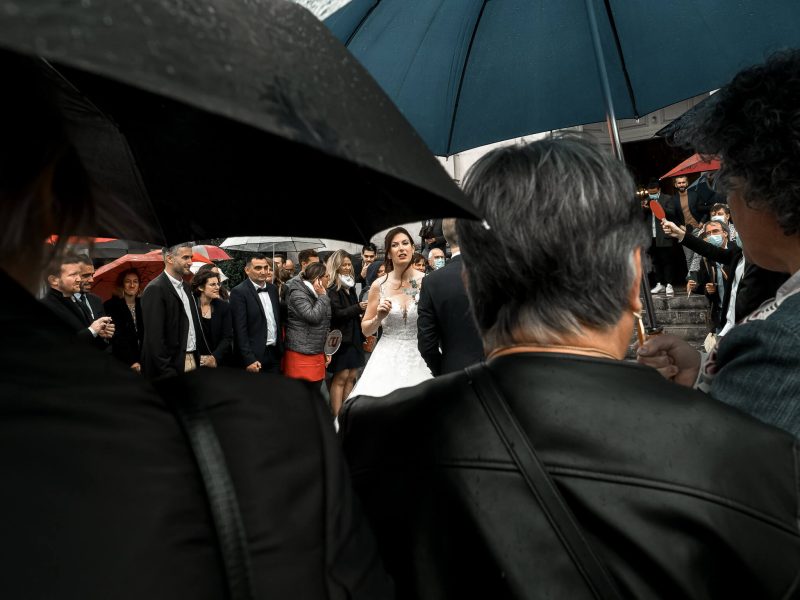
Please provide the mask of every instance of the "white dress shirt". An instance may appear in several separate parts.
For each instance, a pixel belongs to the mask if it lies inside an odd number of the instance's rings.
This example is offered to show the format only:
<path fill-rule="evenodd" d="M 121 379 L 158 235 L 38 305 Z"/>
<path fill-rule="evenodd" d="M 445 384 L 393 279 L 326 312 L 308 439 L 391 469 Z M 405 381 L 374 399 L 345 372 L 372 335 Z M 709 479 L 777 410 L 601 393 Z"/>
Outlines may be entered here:
<path fill-rule="evenodd" d="M 251 280 L 250 280 L 256 290 L 258 298 L 263 308 L 267 321 L 267 330 L 268 328 L 266 346 L 275 346 L 277 342 L 277 328 L 276 321 L 269 293 L 266 292 L 258 293 L 258 289 L 262 289 L 266 286 L 260 286 Z"/>
<path fill-rule="evenodd" d="M 166 274 L 176 291 L 183 304 L 189 323 L 189 335 L 188 333 L 186 352 L 194 352 L 196 349 L 196 335 L 190 302 L 192 301 L 189 298 L 184 289 L 184 281 L 173 278 L 169 273 L 165 271 Z"/>

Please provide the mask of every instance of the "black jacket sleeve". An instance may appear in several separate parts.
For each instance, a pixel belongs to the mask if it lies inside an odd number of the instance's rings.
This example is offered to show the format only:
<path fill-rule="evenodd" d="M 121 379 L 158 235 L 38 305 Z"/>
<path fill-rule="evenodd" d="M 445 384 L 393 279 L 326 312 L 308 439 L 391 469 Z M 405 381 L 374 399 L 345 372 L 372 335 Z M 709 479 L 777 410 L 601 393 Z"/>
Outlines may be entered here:
<path fill-rule="evenodd" d="M 439 341 L 440 337 L 433 304 L 429 288 L 423 282 L 418 307 L 418 319 L 417 323 L 418 331 L 418 349 L 434 377 L 440 375 L 442 367 L 442 356 L 439 349 Z"/>

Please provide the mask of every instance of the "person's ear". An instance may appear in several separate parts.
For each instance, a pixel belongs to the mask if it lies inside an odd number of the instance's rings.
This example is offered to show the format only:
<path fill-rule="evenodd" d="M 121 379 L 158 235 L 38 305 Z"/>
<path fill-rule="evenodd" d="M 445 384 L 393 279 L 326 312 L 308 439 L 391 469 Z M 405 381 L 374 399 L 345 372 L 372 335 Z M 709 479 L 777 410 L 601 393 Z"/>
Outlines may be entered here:
<path fill-rule="evenodd" d="M 637 247 L 633 252 L 632 257 L 634 268 L 634 277 L 628 292 L 628 301 L 629 309 L 635 313 L 640 313 L 643 307 L 640 293 L 640 289 L 643 272 L 642 265 L 642 247 Z"/>

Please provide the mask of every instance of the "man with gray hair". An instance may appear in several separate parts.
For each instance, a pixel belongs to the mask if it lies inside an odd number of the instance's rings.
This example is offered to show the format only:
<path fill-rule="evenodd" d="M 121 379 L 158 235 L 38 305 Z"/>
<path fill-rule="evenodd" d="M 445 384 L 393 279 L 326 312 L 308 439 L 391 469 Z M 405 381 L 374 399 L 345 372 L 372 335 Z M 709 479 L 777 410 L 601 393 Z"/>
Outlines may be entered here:
<path fill-rule="evenodd" d="M 141 299 L 144 333 L 141 356 L 142 372 L 149 378 L 160 378 L 194 370 L 198 365 L 197 338 L 202 333 L 198 312 L 189 287 L 184 280 L 184 276 L 189 275 L 192 261 L 192 241 L 162 249 L 166 269 L 146 287 Z"/>
<path fill-rule="evenodd" d="M 462 278 L 463 263 L 458 241 L 455 219 L 444 219 L 442 225 L 443 234 L 452 251 L 450 262 L 425 277 L 419 297 L 417 329 L 418 349 L 434 377 L 460 370 L 483 359 L 483 347 L 469 308 L 469 302 Z M 444 253 L 435 247 L 430 253 L 439 252 L 443 261 Z"/>
<path fill-rule="evenodd" d="M 396 581 L 399 598 L 586 598 L 590 597 L 785 598 L 796 587 L 800 550 L 794 438 L 723 404 L 664 380 L 656 370 L 624 360 L 640 310 L 641 255 L 650 240 L 628 171 L 606 151 L 580 138 L 564 136 L 493 150 L 471 167 L 464 189 L 486 221 L 458 220 L 468 295 L 488 361 L 378 399 L 352 398 L 339 416 L 340 432 L 355 484 L 382 549 L 385 566 Z M 508 269 L 492 268 L 497 255 L 509 261 Z"/>

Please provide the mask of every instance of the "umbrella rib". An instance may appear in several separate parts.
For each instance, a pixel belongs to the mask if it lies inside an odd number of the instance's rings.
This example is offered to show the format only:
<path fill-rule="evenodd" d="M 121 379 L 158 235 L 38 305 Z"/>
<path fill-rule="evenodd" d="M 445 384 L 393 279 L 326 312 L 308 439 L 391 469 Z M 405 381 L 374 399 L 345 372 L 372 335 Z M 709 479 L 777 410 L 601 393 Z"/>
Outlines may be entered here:
<path fill-rule="evenodd" d="M 343 45 L 346 47 L 348 47 L 353 38 L 356 34 L 362 27 L 368 19 L 372 13 L 377 7 L 381 0 L 375 0 L 374 4 L 369 8 L 361 19 L 358 24 L 352 31 L 346 40 Z"/>
<path fill-rule="evenodd" d="M 472 33 L 465 58 L 463 67 L 461 70 L 456 97 L 451 120 L 446 150 L 448 157 L 452 147 L 452 143 L 460 99 L 461 94 L 467 68 L 472 50 L 473 45 L 486 5 L 487 0 L 483 0 L 480 11 L 476 20 Z"/>
<path fill-rule="evenodd" d="M 639 118 L 640 116 L 637 104 L 626 62 L 624 56 L 620 39 L 615 20 L 613 16 L 613 11 L 609 0 L 604 0 L 605 9 L 614 39 L 618 56 L 620 60 L 625 82 L 634 113 L 635 118 Z"/>

